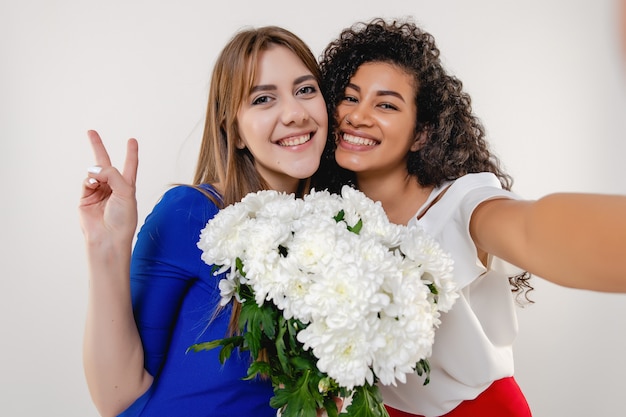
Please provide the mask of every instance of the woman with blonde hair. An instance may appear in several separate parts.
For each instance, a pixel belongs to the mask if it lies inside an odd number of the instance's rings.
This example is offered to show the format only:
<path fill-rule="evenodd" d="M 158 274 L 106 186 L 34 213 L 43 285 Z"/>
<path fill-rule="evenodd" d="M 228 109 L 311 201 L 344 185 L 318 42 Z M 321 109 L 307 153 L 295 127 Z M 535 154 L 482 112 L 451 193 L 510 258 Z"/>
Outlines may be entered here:
<path fill-rule="evenodd" d="M 220 209 L 239 200 L 249 192 L 267 189 L 303 194 L 307 189 L 310 177 L 317 170 L 327 135 L 327 112 L 319 87 L 320 77 L 316 59 L 304 42 L 287 30 L 270 26 L 238 32 L 223 49 L 215 65 L 209 93 L 205 127 L 195 176 L 191 185 L 176 186 L 166 192 L 146 220 L 138 235 L 131 259 L 131 249 L 137 224 L 135 186 L 138 158 L 137 140 L 128 140 L 126 161 L 122 173 L 113 167 L 99 135 L 93 130 L 89 134 L 97 165 L 89 169 L 83 188 L 79 209 L 82 229 L 85 235 L 90 278 L 88 311 L 84 343 L 84 368 L 92 399 L 102 416 L 274 416 L 277 412 L 268 405 L 272 390 L 270 382 L 258 379 L 244 380 L 251 358 L 244 352 L 233 354 L 222 366 L 218 358 L 218 350 L 199 353 L 186 353 L 192 344 L 223 338 L 231 331 L 238 310 L 230 305 L 213 313 L 220 299 L 218 284 L 221 277 L 212 275 L 211 267 L 202 262 L 197 244 L 201 230 Z"/>

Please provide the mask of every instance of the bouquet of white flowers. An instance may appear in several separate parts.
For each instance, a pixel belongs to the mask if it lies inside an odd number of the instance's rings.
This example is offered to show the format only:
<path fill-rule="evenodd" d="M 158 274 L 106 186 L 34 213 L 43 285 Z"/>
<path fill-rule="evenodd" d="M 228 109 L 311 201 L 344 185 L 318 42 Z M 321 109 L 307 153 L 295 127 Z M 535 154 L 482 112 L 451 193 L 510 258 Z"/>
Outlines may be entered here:
<path fill-rule="evenodd" d="M 274 395 L 269 404 L 282 411 L 283 416 L 316 416 L 316 409 L 325 408 L 331 417 L 339 414 L 333 398 L 352 396 L 346 411 L 349 416 L 387 416 L 376 382 L 387 385 L 405 381 L 407 373 L 416 372 L 428 381 L 428 362 L 441 312 L 449 310 L 458 296 L 452 277 L 452 259 L 420 227 L 395 225 L 389 222 L 380 203 L 375 203 L 359 191 L 345 185 L 340 196 L 324 191 L 313 191 L 302 199 L 275 191 L 263 191 L 249 194 L 238 203 L 221 210 L 203 229 L 198 246 L 203 251 L 202 258 L 208 265 L 214 265 L 216 274 L 227 273 L 219 283 L 222 306 L 234 300 L 242 305 L 239 321 L 240 333 L 220 340 L 194 345 L 191 349 L 196 351 L 222 347 L 220 358 L 224 361 L 235 348 L 249 350 L 253 358 L 260 358 L 250 364 L 248 379 L 261 374 L 270 379 L 274 387 Z"/>

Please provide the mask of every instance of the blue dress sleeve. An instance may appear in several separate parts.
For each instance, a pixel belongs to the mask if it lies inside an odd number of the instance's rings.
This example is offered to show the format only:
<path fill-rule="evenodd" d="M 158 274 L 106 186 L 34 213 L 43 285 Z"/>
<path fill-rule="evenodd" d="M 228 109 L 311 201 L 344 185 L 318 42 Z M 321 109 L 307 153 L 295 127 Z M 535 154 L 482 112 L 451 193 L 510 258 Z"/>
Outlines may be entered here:
<path fill-rule="evenodd" d="M 199 191 L 190 186 L 178 186 L 167 191 L 148 216 L 138 234 L 131 262 L 131 291 L 134 314 L 144 348 L 145 367 L 151 375 L 156 376 L 159 372 L 166 356 L 172 333 L 181 305 L 188 290 L 201 274 L 200 269 L 209 267 L 201 261 L 200 252 L 196 245 L 201 230 L 206 224 L 219 210 L 212 201 Z"/>

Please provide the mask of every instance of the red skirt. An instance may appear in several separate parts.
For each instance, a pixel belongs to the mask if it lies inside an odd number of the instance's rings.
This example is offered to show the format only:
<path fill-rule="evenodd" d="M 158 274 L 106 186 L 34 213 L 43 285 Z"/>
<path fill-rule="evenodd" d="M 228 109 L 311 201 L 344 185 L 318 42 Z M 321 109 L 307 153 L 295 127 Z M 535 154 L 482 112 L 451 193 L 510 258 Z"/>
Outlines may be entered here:
<path fill-rule="evenodd" d="M 526 400 L 518 385 L 512 376 L 494 382 L 483 392 L 476 399 L 464 401 L 453 410 L 441 417 L 528 417 L 532 416 L 530 409 Z M 386 405 L 390 417 L 423 417 L 394 409 Z"/>

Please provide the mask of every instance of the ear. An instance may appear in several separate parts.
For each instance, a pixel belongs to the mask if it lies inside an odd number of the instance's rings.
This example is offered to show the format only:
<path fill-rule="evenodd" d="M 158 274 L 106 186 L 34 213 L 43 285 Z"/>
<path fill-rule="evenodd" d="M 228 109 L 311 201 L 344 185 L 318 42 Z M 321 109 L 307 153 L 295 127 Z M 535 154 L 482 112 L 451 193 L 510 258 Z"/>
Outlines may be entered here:
<path fill-rule="evenodd" d="M 239 132 L 238 122 L 235 122 L 233 133 L 233 137 L 235 138 L 235 147 L 240 150 L 242 150 L 246 148 L 246 144 L 244 140 L 242 138 Z M 227 129 L 223 128 L 224 132 L 227 132 Z M 226 138 L 227 137 L 229 136 L 225 134 Z"/>
<path fill-rule="evenodd" d="M 410 148 L 411 153 L 412 152 L 416 152 L 420 150 L 426 143 L 428 139 L 428 129 L 424 128 L 424 129 L 417 133 L 413 143 Z"/>

